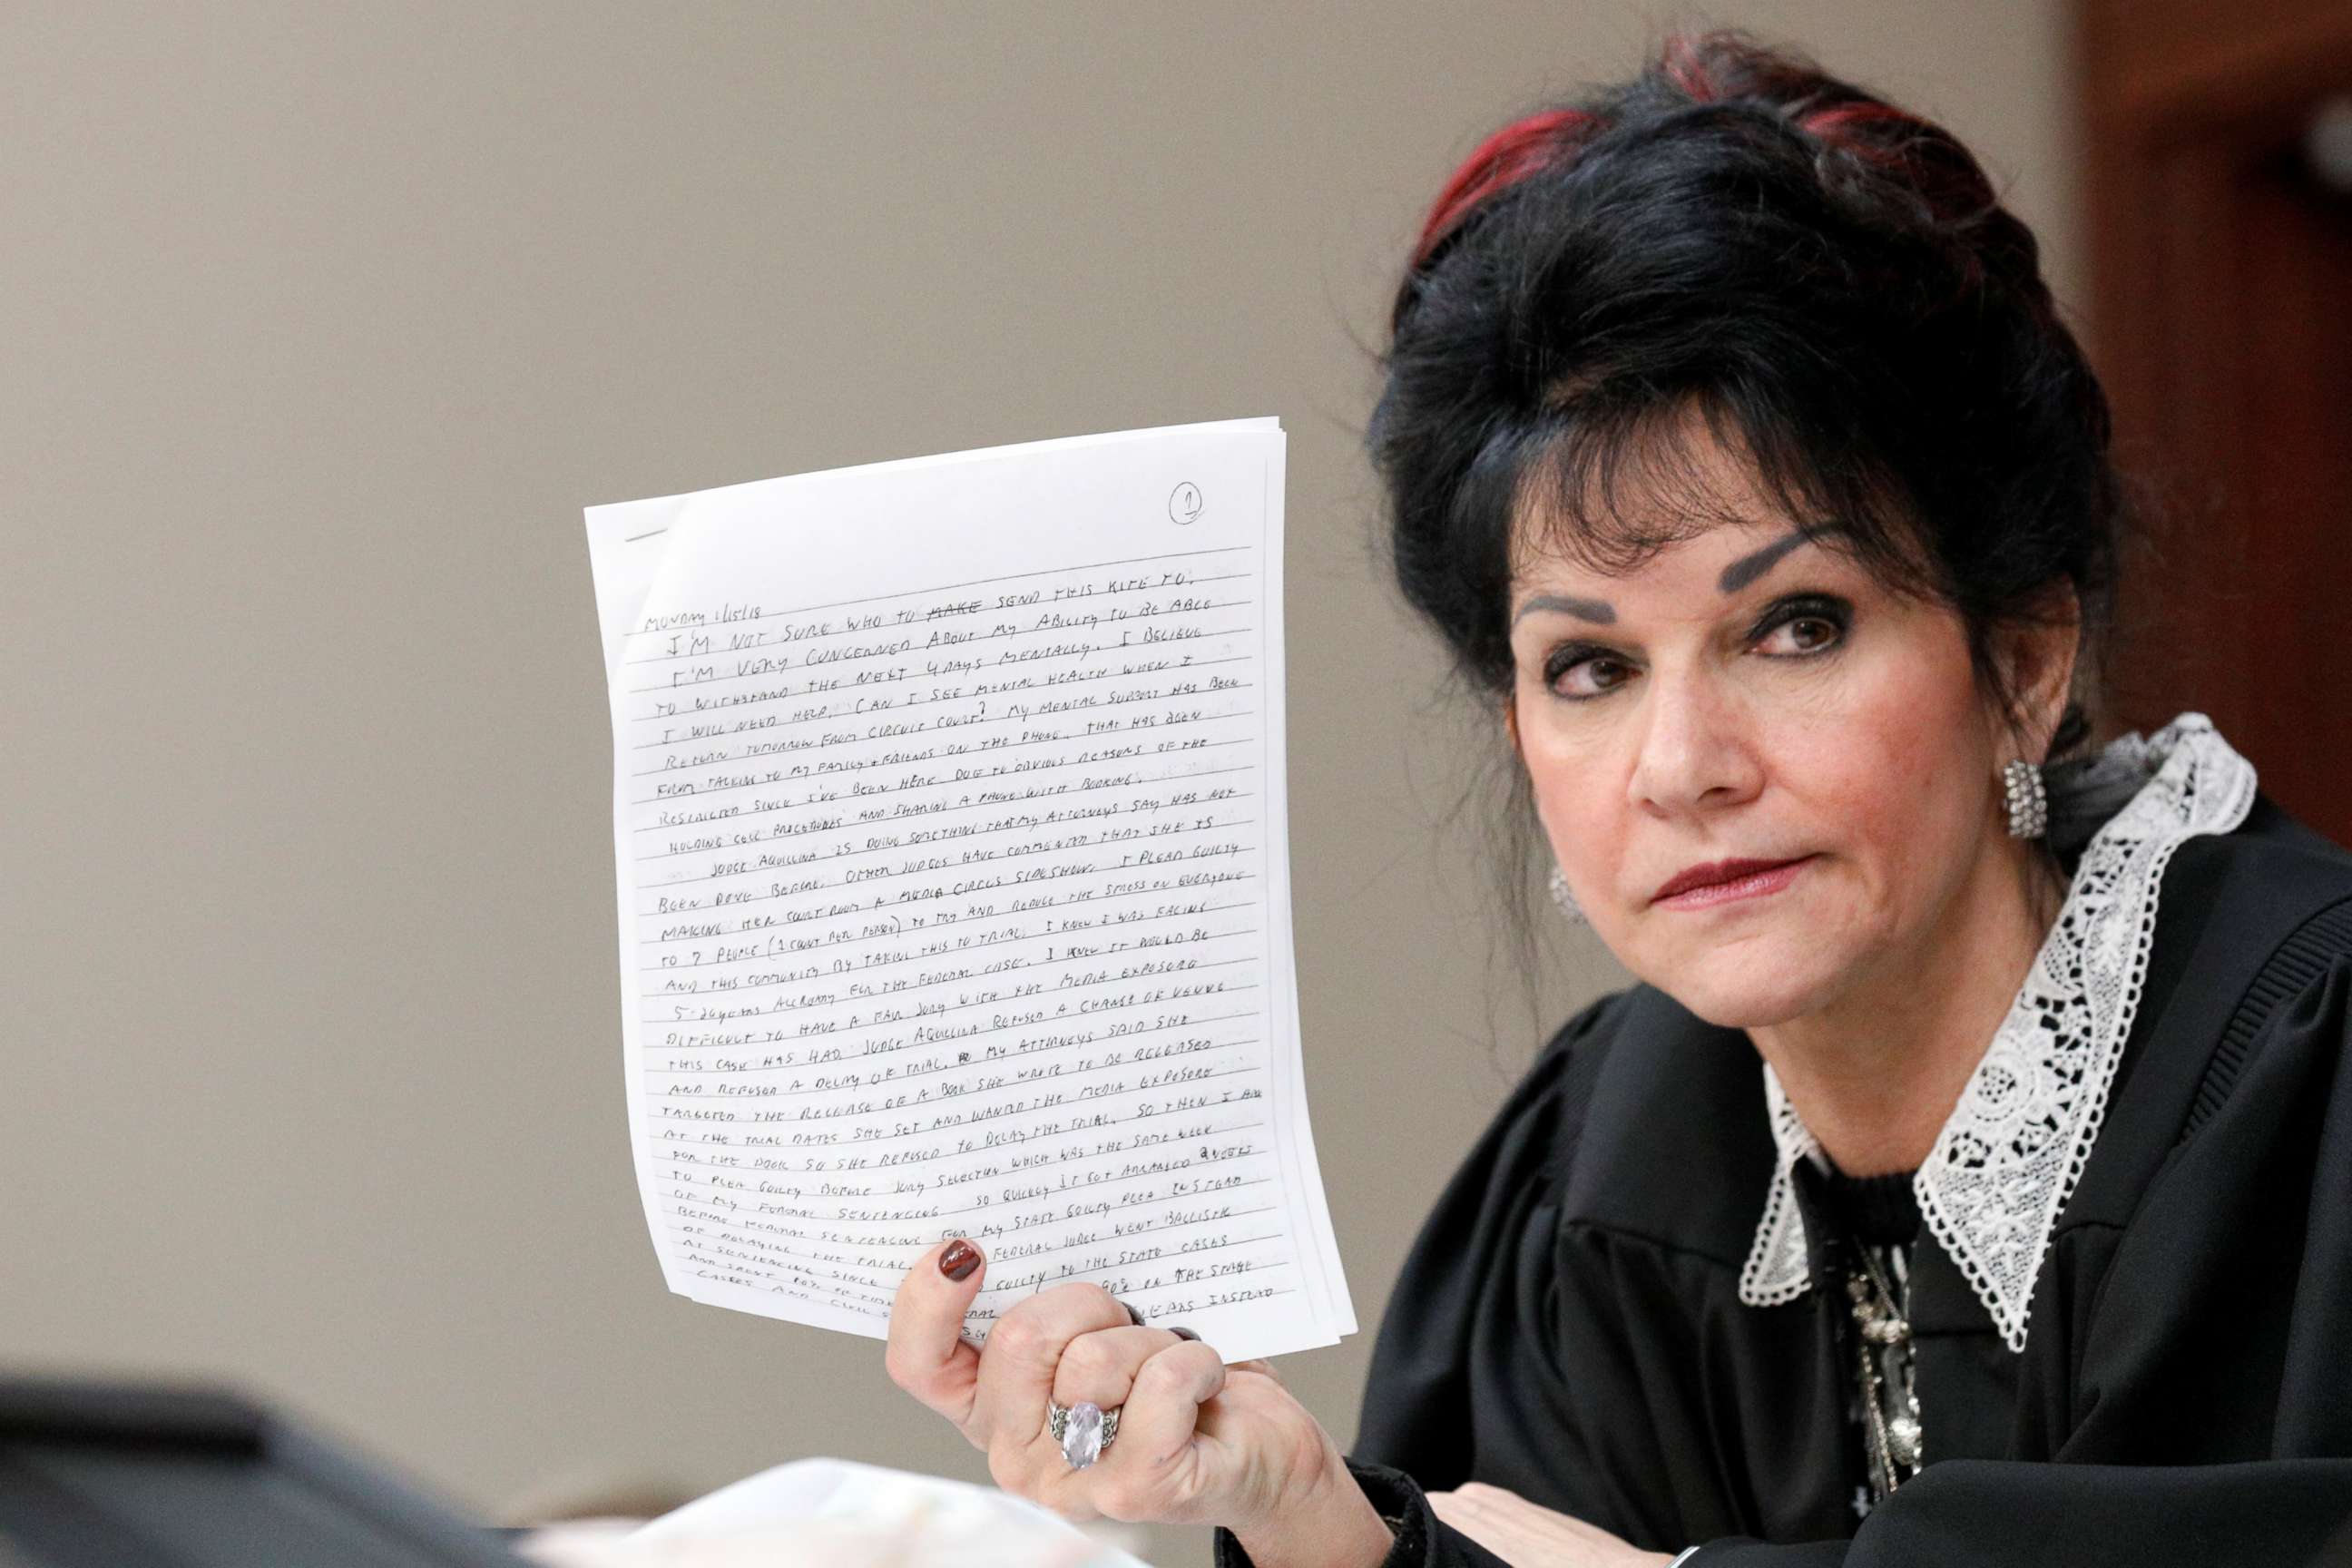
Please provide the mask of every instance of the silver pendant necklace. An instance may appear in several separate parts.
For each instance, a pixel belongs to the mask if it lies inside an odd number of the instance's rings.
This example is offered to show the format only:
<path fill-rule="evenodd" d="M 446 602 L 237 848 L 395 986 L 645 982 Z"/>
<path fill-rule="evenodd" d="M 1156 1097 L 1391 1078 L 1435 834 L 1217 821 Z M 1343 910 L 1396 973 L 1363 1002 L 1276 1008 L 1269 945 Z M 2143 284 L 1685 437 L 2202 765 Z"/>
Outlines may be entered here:
<path fill-rule="evenodd" d="M 1921 1468 L 1924 1453 L 1920 1410 L 1915 1386 L 1914 1351 L 1910 1323 L 1908 1270 L 1899 1257 L 1893 1260 L 1902 1277 L 1899 1294 L 1872 1247 L 1857 1243 L 1850 1248 L 1863 1265 L 1861 1271 L 1848 1269 L 1846 1286 L 1857 1330 L 1858 1383 L 1874 1503 L 1884 1499 Z"/>

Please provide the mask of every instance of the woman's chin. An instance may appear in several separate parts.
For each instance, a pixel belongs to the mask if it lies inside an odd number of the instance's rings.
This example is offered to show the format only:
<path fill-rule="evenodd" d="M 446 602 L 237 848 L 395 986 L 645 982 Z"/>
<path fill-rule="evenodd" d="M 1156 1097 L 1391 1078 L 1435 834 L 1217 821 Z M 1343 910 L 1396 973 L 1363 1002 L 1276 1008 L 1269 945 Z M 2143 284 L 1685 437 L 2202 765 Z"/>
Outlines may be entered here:
<path fill-rule="evenodd" d="M 1775 1026 L 1818 1009 L 1835 986 L 1832 976 L 1822 973 L 1819 949 L 1794 952 L 1769 942 L 1743 943 L 1738 952 L 1708 953 L 1642 976 L 1704 1021 L 1720 1027 L 1751 1028 Z"/>

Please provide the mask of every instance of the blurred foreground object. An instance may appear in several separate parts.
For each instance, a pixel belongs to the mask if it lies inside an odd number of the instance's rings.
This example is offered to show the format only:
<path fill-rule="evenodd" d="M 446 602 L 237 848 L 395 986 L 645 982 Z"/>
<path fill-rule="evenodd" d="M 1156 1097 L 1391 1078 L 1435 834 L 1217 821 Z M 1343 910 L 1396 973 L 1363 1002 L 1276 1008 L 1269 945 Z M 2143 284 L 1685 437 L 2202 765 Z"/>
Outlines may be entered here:
<path fill-rule="evenodd" d="M 276 1415 L 226 1392 L 77 1381 L 0 1379 L 0 1561 L 12 1568 L 514 1568 L 520 1561 L 493 1534 L 466 1523 L 390 1478 Z"/>
<path fill-rule="evenodd" d="M 520 1542 L 524 1555 L 551 1568 L 903 1568 L 951 1563 L 960 1568 L 1150 1568 L 1129 1552 L 1028 1501 L 992 1488 L 833 1458 L 815 1458 L 791 1462 L 728 1486 L 640 1528 L 623 1521 L 587 1521 L 541 1530 Z"/>

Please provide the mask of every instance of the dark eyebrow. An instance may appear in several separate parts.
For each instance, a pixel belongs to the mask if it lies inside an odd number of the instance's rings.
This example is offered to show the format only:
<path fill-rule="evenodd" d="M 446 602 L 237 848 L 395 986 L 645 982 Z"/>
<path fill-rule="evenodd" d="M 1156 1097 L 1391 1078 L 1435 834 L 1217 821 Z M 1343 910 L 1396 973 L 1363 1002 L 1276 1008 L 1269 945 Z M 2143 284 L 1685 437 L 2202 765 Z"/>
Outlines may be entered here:
<path fill-rule="evenodd" d="M 1718 580 L 1719 591 L 1726 594 L 1734 593 L 1750 584 L 1770 571 L 1782 558 L 1798 547 L 1833 529 L 1830 524 L 1816 524 L 1799 529 L 1773 543 L 1733 562 L 1725 568 Z"/>
<path fill-rule="evenodd" d="M 1522 604 L 1513 620 L 1514 626 L 1528 614 L 1539 610 L 1560 611 L 1597 624 L 1613 624 L 1616 618 L 1613 607 L 1606 602 L 1552 595 L 1536 595 Z"/>

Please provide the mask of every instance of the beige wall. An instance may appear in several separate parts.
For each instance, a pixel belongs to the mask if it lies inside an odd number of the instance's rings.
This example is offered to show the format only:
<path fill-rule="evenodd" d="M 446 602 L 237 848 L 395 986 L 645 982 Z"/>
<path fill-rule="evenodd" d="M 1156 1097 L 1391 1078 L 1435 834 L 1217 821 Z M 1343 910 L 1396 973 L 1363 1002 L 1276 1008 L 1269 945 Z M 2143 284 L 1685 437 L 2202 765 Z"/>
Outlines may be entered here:
<path fill-rule="evenodd" d="M 1382 302 L 1423 204 L 1455 158 L 1507 110 L 1636 60 L 1654 13 L 1624 5 L 99 5 L 15 3 L 0 10 L 0 500 L 6 742 L 0 805 L 7 1047 L 0 1129 L 0 1365 L 214 1373 L 291 1403 L 487 1511 L 561 1478 L 649 1474 L 698 1489 L 786 1458 L 822 1452 L 982 1478 L 981 1458 L 886 1384 L 877 1345 L 690 1305 L 664 1292 L 635 1200 L 621 1114 L 606 720 L 580 506 L 796 470 L 1089 430 L 1271 412 L 1288 426 L 1293 842 L 1307 1075 L 1337 1229 L 1366 1333 L 1289 1363 L 1290 1381 L 1345 1441 L 1378 1312 L 1412 1229 L 1533 1041 L 1507 977 L 1491 976 L 1469 843 L 1435 825 L 1457 786 L 1458 721 L 1432 705 L 1438 663 L 1370 565 L 1375 496 L 1357 448 Z M 1714 13 L 1794 39 L 1950 121 L 2007 178 L 2072 299 L 2080 276 L 2056 0 L 1794 0 Z M 1570 945 L 1543 984 L 1552 1016 L 1607 980 L 1606 961 Z M 1204 1561 L 1197 1531 L 1151 1540 L 1168 1563 Z"/>

